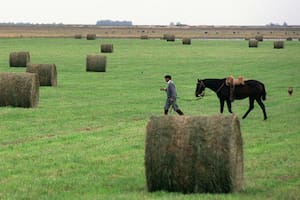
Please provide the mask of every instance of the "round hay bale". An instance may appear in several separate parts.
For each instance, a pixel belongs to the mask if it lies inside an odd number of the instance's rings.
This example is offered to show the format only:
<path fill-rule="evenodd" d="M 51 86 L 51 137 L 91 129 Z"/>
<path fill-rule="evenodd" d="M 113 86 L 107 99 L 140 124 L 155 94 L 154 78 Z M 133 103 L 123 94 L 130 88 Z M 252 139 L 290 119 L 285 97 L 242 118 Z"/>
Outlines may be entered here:
<path fill-rule="evenodd" d="M 38 76 L 37 74 L 29 73 L 0 73 L 0 106 L 5 106 L 22 107 L 29 108 L 33 107 L 37 107 L 39 100 L 39 81 Z"/>
<path fill-rule="evenodd" d="M 258 41 L 255 39 L 250 39 L 248 43 L 249 48 L 257 48 L 258 46 Z"/>
<path fill-rule="evenodd" d="M 141 35 L 141 39 L 144 40 L 145 40 L 149 39 L 148 35 Z"/>
<path fill-rule="evenodd" d="M 96 34 L 87 34 L 86 39 L 89 40 L 95 40 L 96 38 Z"/>
<path fill-rule="evenodd" d="M 289 37 L 285 40 L 289 41 L 293 41 L 293 38 L 291 37 Z"/>
<path fill-rule="evenodd" d="M 256 35 L 255 38 L 256 40 L 262 42 L 263 40 L 263 35 Z"/>
<path fill-rule="evenodd" d="M 112 53 L 113 51 L 113 44 L 101 44 L 101 52 L 104 53 Z"/>
<path fill-rule="evenodd" d="M 101 72 L 105 72 L 106 70 L 106 56 L 100 55 L 87 55 L 86 60 L 86 71 Z"/>
<path fill-rule="evenodd" d="M 243 181 L 243 143 L 241 134 L 239 121 L 236 115 L 231 115 L 227 116 L 221 115 L 215 116 L 195 116 L 191 117 L 185 116 L 172 116 L 152 117 L 148 123 L 147 128 L 145 151 L 145 168 L 148 191 L 152 192 L 160 190 L 164 190 L 172 192 L 193 193 L 222 193 L 237 192 L 241 190 Z"/>
<path fill-rule="evenodd" d="M 56 65 L 54 64 L 36 64 L 28 63 L 26 68 L 26 72 L 33 73 L 37 73 L 39 77 L 40 86 L 57 86 L 57 74 Z"/>
<path fill-rule="evenodd" d="M 73 37 L 76 39 L 82 39 L 82 35 L 81 34 L 77 34 Z"/>
<path fill-rule="evenodd" d="M 191 38 L 183 38 L 182 40 L 182 44 L 185 45 L 191 45 Z"/>
<path fill-rule="evenodd" d="M 9 59 L 9 63 L 10 67 L 26 67 L 27 63 L 30 62 L 30 56 L 29 52 L 12 52 L 11 54 L 10 52 Z"/>
<path fill-rule="evenodd" d="M 274 41 L 274 49 L 280 49 L 284 48 L 284 41 Z"/>
<path fill-rule="evenodd" d="M 164 34 L 163 38 L 167 41 L 170 42 L 174 42 L 175 40 L 175 35 L 173 34 Z"/>

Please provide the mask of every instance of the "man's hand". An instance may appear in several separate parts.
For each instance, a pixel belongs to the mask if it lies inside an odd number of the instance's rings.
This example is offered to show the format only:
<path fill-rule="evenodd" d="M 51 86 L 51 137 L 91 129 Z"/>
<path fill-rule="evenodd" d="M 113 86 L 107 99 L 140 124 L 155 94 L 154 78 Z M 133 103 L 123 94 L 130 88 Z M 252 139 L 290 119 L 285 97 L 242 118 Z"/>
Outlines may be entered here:
<path fill-rule="evenodd" d="M 160 91 L 166 91 L 166 88 L 160 88 Z"/>
<path fill-rule="evenodd" d="M 174 99 L 172 98 L 169 99 L 171 100 L 169 101 L 174 102 Z"/>

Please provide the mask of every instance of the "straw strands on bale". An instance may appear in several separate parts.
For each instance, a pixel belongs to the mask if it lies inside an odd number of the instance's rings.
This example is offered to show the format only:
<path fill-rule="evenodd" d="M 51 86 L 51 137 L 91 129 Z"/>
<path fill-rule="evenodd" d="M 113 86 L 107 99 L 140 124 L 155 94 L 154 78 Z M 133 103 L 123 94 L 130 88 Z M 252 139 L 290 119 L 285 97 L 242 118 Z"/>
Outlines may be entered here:
<path fill-rule="evenodd" d="M 87 55 L 86 60 L 86 71 L 103 72 L 107 71 L 106 70 L 106 56 L 100 55 Z"/>
<path fill-rule="evenodd" d="M 95 40 L 96 38 L 96 34 L 87 34 L 86 39 L 89 40 Z"/>
<path fill-rule="evenodd" d="M 112 53 L 113 51 L 113 44 L 101 44 L 101 52 L 104 53 Z"/>
<path fill-rule="evenodd" d="M 147 130 L 145 150 L 145 166 L 148 191 L 153 192 L 153 191 L 164 190 L 172 192 L 193 193 L 222 193 L 237 192 L 242 189 L 243 177 L 243 143 L 241 135 L 239 120 L 235 115 L 223 116 L 225 115 L 219 115 L 215 116 L 195 116 L 191 117 L 181 116 L 173 116 L 151 117 L 147 126 Z"/>
<path fill-rule="evenodd" d="M 77 34 L 73 37 L 76 39 L 82 39 L 82 35 L 81 34 Z"/>
<path fill-rule="evenodd" d="M 274 41 L 274 47 L 275 49 L 279 49 L 284 48 L 284 41 Z"/>
<path fill-rule="evenodd" d="M 37 107 L 39 100 L 39 83 L 38 76 L 37 74 L 29 73 L 0 73 L 0 106 L 5 106 L 22 107 L 29 108 L 33 107 Z"/>
<path fill-rule="evenodd" d="M 183 38 L 182 40 L 182 44 L 185 45 L 191 45 L 191 38 Z"/>
<path fill-rule="evenodd" d="M 11 54 L 10 52 L 9 59 L 9 63 L 10 67 L 26 67 L 27 63 L 30 62 L 30 56 L 29 52 L 12 52 Z"/>
<path fill-rule="evenodd" d="M 28 63 L 27 65 L 26 72 L 33 73 L 37 73 L 39 77 L 40 86 L 57 86 L 57 74 L 56 65 L 54 64 L 36 64 Z"/>
<path fill-rule="evenodd" d="M 263 40 L 263 35 L 256 35 L 255 38 L 256 40 L 262 42 Z"/>
<path fill-rule="evenodd" d="M 258 41 L 255 39 L 250 39 L 248 43 L 248 45 L 250 48 L 254 47 L 258 47 Z"/>

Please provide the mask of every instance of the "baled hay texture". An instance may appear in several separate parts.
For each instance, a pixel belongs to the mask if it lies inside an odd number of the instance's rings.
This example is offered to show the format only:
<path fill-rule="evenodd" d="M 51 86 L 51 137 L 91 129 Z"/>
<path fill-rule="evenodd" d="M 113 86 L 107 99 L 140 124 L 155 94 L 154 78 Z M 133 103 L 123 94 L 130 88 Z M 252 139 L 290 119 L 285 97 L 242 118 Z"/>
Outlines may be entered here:
<path fill-rule="evenodd" d="M 39 100 L 39 83 L 38 76 L 37 74 L 29 73 L 0 73 L 0 106 L 5 106 L 22 107 L 29 108 L 33 107 L 37 107 Z"/>
<path fill-rule="evenodd" d="M 113 44 L 101 44 L 101 52 L 104 53 L 112 53 L 113 51 Z"/>
<path fill-rule="evenodd" d="M 141 39 L 145 40 L 149 39 L 148 35 L 141 35 Z"/>
<path fill-rule="evenodd" d="M 106 70 L 106 56 L 100 55 L 87 55 L 86 60 L 86 71 L 103 72 L 107 71 Z"/>
<path fill-rule="evenodd" d="M 215 116 L 195 116 L 191 117 L 183 116 L 173 116 L 151 117 L 147 126 L 147 130 L 145 152 L 145 166 L 148 191 L 153 192 L 153 191 L 164 190 L 172 192 L 193 193 L 222 193 L 237 192 L 242 189 L 243 181 L 243 143 L 241 135 L 239 120 L 235 115 L 223 116 L 225 115 L 219 115 Z"/>
<path fill-rule="evenodd" d="M 88 39 L 86 40 L 95 40 L 96 38 L 96 34 L 87 34 L 86 38 Z"/>
<path fill-rule="evenodd" d="M 250 48 L 254 47 L 258 47 L 258 41 L 255 39 L 250 39 L 248 43 L 248 44 Z"/>
<path fill-rule="evenodd" d="M 263 35 L 256 35 L 255 38 L 256 40 L 262 42 L 263 40 Z"/>
<path fill-rule="evenodd" d="M 182 44 L 185 45 L 191 45 L 191 38 L 183 38 L 182 40 Z"/>
<path fill-rule="evenodd" d="M 285 40 L 289 41 L 293 41 L 293 38 L 291 37 L 289 37 Z"/>
<path fill-rule="evenodd" d="M 57 74 L 56 65 L 54 64 L 36 64 L 28 63 L 27 65 L 26 72 L 33 73 L 37 73 L 39 77 L 40 86 L 57 86 Z"/>
<path fill-rule="evenodd" d="M 164 40 L 169 41 L 175 41 L 175 35 L 173 34 L 164 34 L 163 37 Z"/>
<path fill-rule="evenodd" d="M 275 49 L 279 49 L 284 48 L 284 41 L 274 41 L 274 47 Z"/>
<path fill-rule="evenodd" d="M 82 35 L 81 34 L 77 34 L 73 37 L 76 39 L 82 39 Z"/>
<path fill-rule="evenodd" d="M 26 65 L 29 61 L 30 63 L 30 56 L 29 52 L 13 52 L 11 53 L 10 54 L 9 59 L 9 63 L 10 67 L 26 67 Z"/>

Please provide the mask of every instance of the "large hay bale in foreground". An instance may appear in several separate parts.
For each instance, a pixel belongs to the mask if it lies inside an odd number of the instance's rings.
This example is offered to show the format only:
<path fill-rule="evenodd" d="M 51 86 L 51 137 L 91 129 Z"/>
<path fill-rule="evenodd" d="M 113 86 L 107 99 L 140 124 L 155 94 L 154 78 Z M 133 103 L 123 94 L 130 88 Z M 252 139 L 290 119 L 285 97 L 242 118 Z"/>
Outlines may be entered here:
<path fill-rule="evenodd" d="M 256 35 L 255 38 L 257 41 L 262 42 L 263 40 L 263 35 Z"/>
<path fill-rule="evenodd" d="M 103 72 L 107 71 L 106 70 L 106 56 L 100 55 L 87 55 L 86 60 L 86 71 Z"/>
<path fill-rule="evenodd" d="M 10 52 L 9 59 L 9 63 L 10 67 L 26 67 L 27 63 L 30 62 L 30 56 L 29 52 L 12 52 L 11 54 Z"/>
<path fill-rule="evenodd" d="M 248 43 L 249 48 L 257 48 L 258 46 L 258 41 L 255 39 L 250 39 Z"/>
<path fill-rule="evenodd" d="M 284 48 L 284 41 L 274 41 L 274 48 L 276 49 L 280 49 Z"/>
<path fill-rule="evenodd" d="M 113 51 L 113 44 L 101 44 L 101 52 L 104 53 L 112 53 Z"/>
<path fill-rule="evenodd" d="M 89 40 L 95 40 L 96 38 L 96 34 L 87 34 L 86 39 Z"/>
<path fill-rule="evenodd" d="M 39 83 L 38 76 L 37 74 L 29 73 L 0 73 L 0 106 L 5 106 L 22 107 L 29 108 L 33 107 L 37 107 L 39 100 Z"/>
<path fill-rule="evenodd" d="M 33 73 L 37 73 L 39 77 L 40 86 L 57 86 L 57 74 L 56 65 L 54 64 L 36 64 L 28 63 L 26 68 L 26 72 Z"/>
<path fill-rule="evenodd" d="M 243 143 L 241 135 L 239 120 L 235 115 L 223 116 L 225 115 L 218 115 L 216 116 L 196 116 L 192 117 L 180 116 L 173 116 L 151 117 L 147 127 L 147 131 L 145 151 L 145 161 L 146 175 L 148 191 L 153 192 L 153 191 L 164 190 L 172 192 L 195 193 L 222 193 L 237 192 L 242 189 L 243 177 Z"/>
<path fill-rule="evenodd" d="M 183 38 L 182 40 L 182 44 L 185 45 L 191 45 L 191 38 Z"/>

